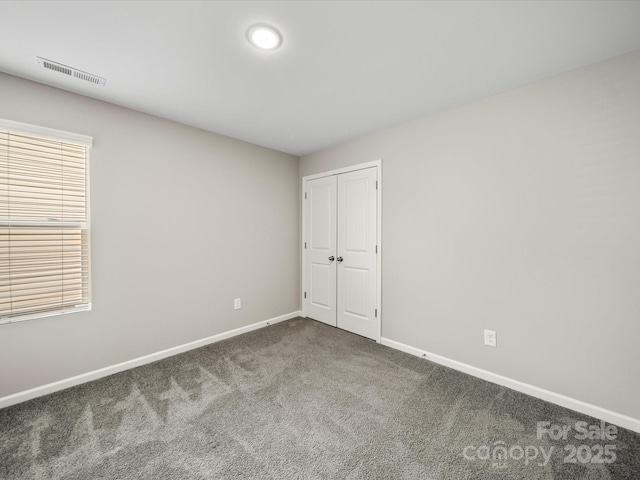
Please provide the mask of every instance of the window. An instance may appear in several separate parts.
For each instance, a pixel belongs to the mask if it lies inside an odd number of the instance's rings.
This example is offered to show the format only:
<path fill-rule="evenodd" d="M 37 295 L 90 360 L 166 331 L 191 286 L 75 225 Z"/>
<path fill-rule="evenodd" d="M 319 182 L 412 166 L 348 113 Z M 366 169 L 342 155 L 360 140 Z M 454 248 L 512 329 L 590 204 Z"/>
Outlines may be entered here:
<path fill-rule="evenodd" d="M 0 324 L 74 311 L 90 309 L 88 178 L 88 153 L 93 138 L 0 119 Z"/>

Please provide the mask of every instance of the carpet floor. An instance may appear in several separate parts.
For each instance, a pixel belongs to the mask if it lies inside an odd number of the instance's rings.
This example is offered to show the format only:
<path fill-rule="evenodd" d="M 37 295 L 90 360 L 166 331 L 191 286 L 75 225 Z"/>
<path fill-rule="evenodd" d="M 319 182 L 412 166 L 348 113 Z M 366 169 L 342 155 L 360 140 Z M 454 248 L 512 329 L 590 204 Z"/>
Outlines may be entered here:
<path fill-rule="evenodd" d="M 93 480 L 98 479 L 202 480 L 217 479 L 483 479 L 580 479 L 640 479 L 640 435 L 621 428 L 607 426 L 592 418 L 403 353 L 311 320 L 297 318 L 63 391 L 0 410 L 0 478 L 4 480 L 33 479 Z M 597 438 L 582 438 L 584 430 Z"/>

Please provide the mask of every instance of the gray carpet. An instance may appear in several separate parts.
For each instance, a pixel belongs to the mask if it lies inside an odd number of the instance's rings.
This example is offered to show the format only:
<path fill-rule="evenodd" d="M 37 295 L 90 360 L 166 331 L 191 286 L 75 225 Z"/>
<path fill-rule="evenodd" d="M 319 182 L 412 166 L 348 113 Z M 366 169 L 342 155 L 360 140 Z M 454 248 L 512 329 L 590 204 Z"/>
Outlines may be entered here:
<path fill-rule="evenodd" d="M 135 369 L 8 408 L 0 410 L 0 477 L 4 480 L 31 479 L 185 479 L 193 480 L 237 478 L 282 479 L 562 479 L 640 479 L 640 435 L 618 428 L 615 440 L 575 440 L 575 422 L 599 425 L 597 420 L 374 343 L 358 336 L 306 319 L 294 319 Z M 566 441 L 537 436 L 536 424 L 540 421 L 573 428 Z"/>

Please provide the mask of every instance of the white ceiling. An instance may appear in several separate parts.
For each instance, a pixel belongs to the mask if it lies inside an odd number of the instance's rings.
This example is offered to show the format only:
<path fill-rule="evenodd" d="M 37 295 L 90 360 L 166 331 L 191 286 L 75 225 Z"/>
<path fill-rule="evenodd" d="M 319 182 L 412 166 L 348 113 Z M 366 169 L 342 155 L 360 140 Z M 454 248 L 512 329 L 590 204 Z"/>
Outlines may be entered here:
<path fill-rule="evenodd" d="M 640 48 L 640 1 L 280 1 L 0 1 L 0 71 L 286 152 L 301 155 L 319 150 L 362 134 L 444 110 Z M 284 34 L 284 45 L 275 52 L 261 52 L 249 45 L 245 38 L 246 27 L 258 22 L 272 23 Z M 40 68 L 35 56 L 53 60 L 108 79 L 105 86 L 97 86 Z"/>

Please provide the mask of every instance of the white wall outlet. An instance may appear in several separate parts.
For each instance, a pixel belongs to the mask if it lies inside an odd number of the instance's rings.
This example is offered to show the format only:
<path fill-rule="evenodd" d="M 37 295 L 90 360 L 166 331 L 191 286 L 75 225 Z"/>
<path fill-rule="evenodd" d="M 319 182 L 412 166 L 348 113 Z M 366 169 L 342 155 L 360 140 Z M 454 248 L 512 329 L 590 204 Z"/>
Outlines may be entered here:
<path fill-rule="evenodd" d="M 484 343 L 486 346 L 497 347 L 497 336 L 496 331 L 490 330 L 484 330 Z"/>
<path fill-rule="evenodd" d="M 238 298 L 234 299 L 234 310 L 238 310 L 242 308 L 241 298 Z"/>

